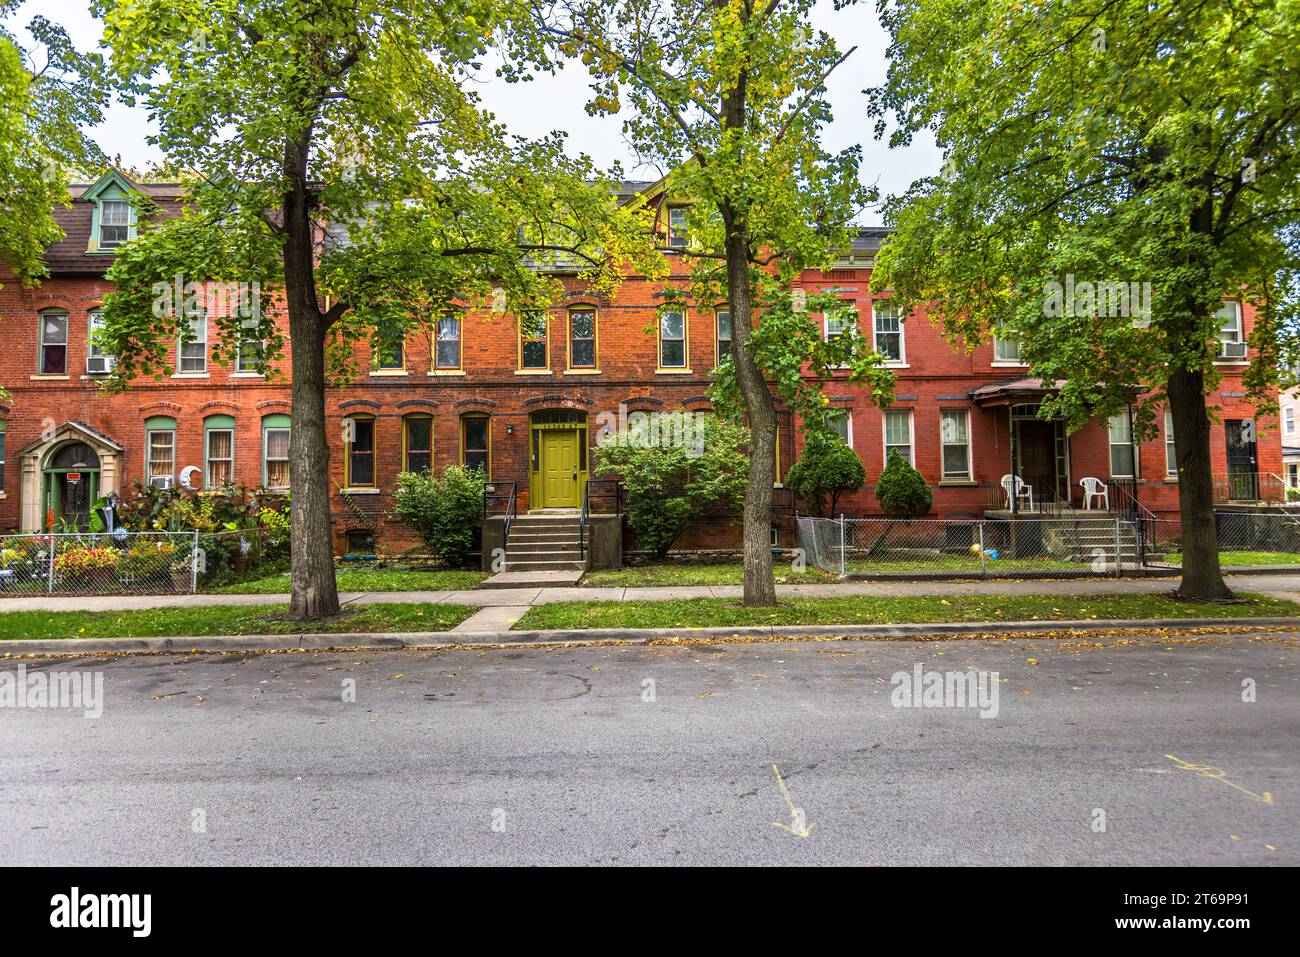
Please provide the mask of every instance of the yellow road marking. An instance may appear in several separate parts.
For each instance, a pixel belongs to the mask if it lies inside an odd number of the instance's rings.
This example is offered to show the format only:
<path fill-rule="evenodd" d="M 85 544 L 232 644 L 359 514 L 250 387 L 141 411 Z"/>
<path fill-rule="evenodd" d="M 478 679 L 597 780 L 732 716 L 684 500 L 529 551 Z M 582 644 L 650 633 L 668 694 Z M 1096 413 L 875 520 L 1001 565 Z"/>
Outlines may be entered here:
<path fill-rule="evenodd" d="M 796 809 L 791 798 L 778 766 L 773 764 L 772 769 L 791 815 L 791 824 L 789 825 L 773 821 L 773 825 L 799 838 L 808 838 L 816 824 L 807 824 L 803 819 L 802 813 Z"/>
<path fill-rule="evenodd" d="M 1252 799 L 1268 805 L 1274 805 L 1273 795 L 1267 791 L 1257 794 L 1227 779 L 1225 770 L 1216 767 L 1191 763 L 1172 755 L 1166 754 L 1165 756 L 1178 765 L 1178 769 L 1194 772 L 1199 776 L 1219 781 L 1228 785 Z"/>

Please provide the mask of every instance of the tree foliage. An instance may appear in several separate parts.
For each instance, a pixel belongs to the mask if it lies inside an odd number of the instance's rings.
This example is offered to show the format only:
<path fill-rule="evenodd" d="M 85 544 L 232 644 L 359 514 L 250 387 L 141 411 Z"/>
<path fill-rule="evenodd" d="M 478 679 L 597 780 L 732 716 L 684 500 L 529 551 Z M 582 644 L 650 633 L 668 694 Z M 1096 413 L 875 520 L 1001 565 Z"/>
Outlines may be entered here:
<path fill-rule="evenodd" d="M 691 200 L 687 214 L 689 245 L 664 250 L 690 263 L 689 280 L 680 295 L 707 309 L 726 300 L 733 320 L 734 356 L 722 368 L 711 393 L 720 412 L 745 421 L 754 436 L 745 518 L 745 603 L 757 606 L 776 602 L 768 541 L 776 419 L 769 381 L 788 407 L 817 427 L 825 415 L 820 389 L 832 366 L 848 367 L 850 380 L 868 385 L 875 399 L 885 402 L 893 380 L 860 335 L 827 344 L 820 331 L 818 310 L 834 303 L 798 299 L 791 285 L 803 268 L 828 266 L 851 244 L 851 220 L 873 196 L 857 179 L 862 154 L 856 146 L 833 154 L 822 145 L 822 130 L 832 120 L 825 80 L 845 57 L 828 34 L 811 28 L 812 0 L 571 0 L 536 7 L 559 56 L 579 56 L 594 78 L 589 112 L 612 113 L 630 107 L 625 133 L 642 158 L 668 169 L 667 194 Z"/>
<path fill-rule="evenodd" d="M 830 514 L 834 514 L 839 496 L 843 493 L 860 489 L 866 482 L 866 473 L 862 460 L 854 450 L 836 435 L 815 432 L 809 435 L 801 455 L 785 476 L 785 483 L 806 502 L 815 515 L 823 515 L 824 498 L 829 495 Z"/>
<path fill-rule="evenodd" d="M 1136 0 L 1058 3 L 1005 0 L 881 0 L 878 10 L 891 38 L 889 75 L 884 87 L 869 91 L 880 137 L 893 119 L 892 145 L 906 144 L 920 130 L 930 129 L 947 155 L 944 175 L 921 180 L 888 207 L 895 230 L 878 257 L 872 283 L 912 306 L 924 306 L 954 342 L 972 347 L 999 330 L 1020 342 L 1032 375 L 1060 385 L 1042 414 L 1064 416 L 1071 429 L 1134 404 L 1137 437 L 1151 437 L 1161 405 L 1173 408 L 1184 534 L 1197 543 L 1187 550 L 1183 592 L 1211 598 L 1226 594 L 1212 547 L 1207 395 L 1216 393 L 1220 377 L 1212 345 L 1221 321 L 1214 316 L 1224 297 L 1244 299 L 1258 309 L 1246 386 L 1264 414 L 1275 408 L 1277 330 L 1293 311 L 1300 195 L 1300 6 L 1293 0 L 1230 5 Z M 1058 292 L 1067 282 L 1130 292 L 1127 309 L 1116 295 L 1062 302 Z"/>
<path fill-rule="evenodd" d="M 932 506 L 932 491 L 922 475 L 904 458 L 896 452 L 891 452 L 885 468 L 879 477 L 875 493 L 885 514 L 894 519 L 916 518 L 928 514 Z"/>
<path fill-rule="evenodd" d="M 713 416 L 696 416 L 691 413 L 676 413 L 657 419 L 646 418 L 601 436 L 594 456 L 595 474 L 620 477 L 626 490 L 629 524 L 635 534 L 637 546 L 663 556 L 684 530 L 709 510 L 725 516 L 738 514 L 746 490 L 748 432 Z M 675 441 L 676 436 L 685 436 L 687 441 Z"/>

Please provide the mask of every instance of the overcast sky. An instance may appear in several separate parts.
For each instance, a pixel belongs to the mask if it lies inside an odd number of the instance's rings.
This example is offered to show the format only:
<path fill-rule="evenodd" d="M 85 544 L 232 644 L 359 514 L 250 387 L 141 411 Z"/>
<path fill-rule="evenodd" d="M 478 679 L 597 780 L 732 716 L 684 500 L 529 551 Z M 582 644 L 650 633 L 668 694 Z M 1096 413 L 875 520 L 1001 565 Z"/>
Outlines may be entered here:
<path fill-rule="evenodd" d="M 836 12 L 830 0 L 822 0 L 815 17 L 816 25 L 832 34 L 843 51 L 856 45 L 856 51 L 833 73 L 828 84 L 836 121 L 827 132 L 826 146 L 834 151 L 859 142 L 864 148 L 862 180 L 879 185 L 882 195 L 902 192 L 915 178 L 937 174 L 942 158 L 931 139 L 919 140 L 909 149 L 891 150 L 873 138 L 863 90 L 884 81 L 886 40 L 871 3 L 861 3 Z M 628 178 L 656 179 L 658 172 L 650 168 L 636 168 L 634 156 L 622 137 L 619 117 L 591 118 L 584 112 L 587 78 L 584 70 L 572 66 L 554 77 L 543 77 L 526 84 L 507 84 L 492 77 L 473 85 L 487 107 L 516 134 L 537 138 L 553 130 L 567 130 L 572 149 L 590 154 L 602 167 L 620 161 Z M 140 168 L 162 157 L 146 140 L 152 127 L 144 110 L 115 104 L 92 134 L 108 156 L 120 155 L 125 165 Z M 6 24 L 23 39 L 29 39 L 22 27 L 38 12 L 63 25 L 81 50 L 97 47 L 103 30 L 82 0 L 29 0 Z M 875 209 L 865 211 L 858 219 L 864 225 L 880 224 L 881 216 Z"/>

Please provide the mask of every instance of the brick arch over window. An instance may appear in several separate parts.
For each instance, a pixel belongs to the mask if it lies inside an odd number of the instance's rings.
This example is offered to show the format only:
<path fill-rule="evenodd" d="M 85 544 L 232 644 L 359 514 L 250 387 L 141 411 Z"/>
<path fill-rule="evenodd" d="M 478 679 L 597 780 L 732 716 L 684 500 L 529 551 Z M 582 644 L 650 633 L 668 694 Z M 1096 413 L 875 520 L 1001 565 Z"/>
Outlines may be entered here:
<path fill-rule="evenodd" d="M 338 410 L 361 409 L 377 410 L 381 408 L 381 403 L 373 400 L 363 399 L 352 399 L 339 403 Z"/>
<path fill-rule="evenodd" d="M 646 396 L 633 396 L 623 400 L 622 405 L 626 407 L 629 411 L 638 410 L 650 411 L 662 408 L 664 404 L 663 400 L 654 397 Z"/>
<path fill-rule="evenodd" d="M 547 394 L 533 397 L 523 402 L 524 406 L 531 409 L 536 408 L 563 408 L 583 411 L 592 405 L 592 401 L 583 395 L 572 396 L 560 394 Z"/>

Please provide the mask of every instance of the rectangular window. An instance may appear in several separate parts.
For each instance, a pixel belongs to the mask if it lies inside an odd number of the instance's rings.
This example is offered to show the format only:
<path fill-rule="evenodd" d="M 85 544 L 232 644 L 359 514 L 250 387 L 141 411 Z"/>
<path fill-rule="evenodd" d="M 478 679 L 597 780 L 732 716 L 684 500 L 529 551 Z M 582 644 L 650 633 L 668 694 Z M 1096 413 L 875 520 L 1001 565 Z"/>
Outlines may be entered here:
<path fill-rule="evenodd" d="M 62 375 L 67 373 L 67 344 L 68 316 L 66 312 L 50 312 L 40 314 L 39 355 L 38 372 L 44 375 Z"/>
<path fill-rule="evenodd" d="M 205 489 L 214 490 L 233 484 L 234 433 L 233 429 L 208 429 L 205 433 L 206 454 L 205 459 Z"/>
<path fill-rule="evenodd" d="M 1226 301 L 1215 314 L 1219 321 L 1217 358 L 1225 360 L 1245 360 L 1247 348 L 1243 333 L 1240 303 L 1233 301 Z"/>
<path fill-rule="evenodd" d="M 1108 424 L 1110 452 L 1110 471 L 1112 477 L 1134 477 L 1136 473 L 1134 448 L 1132 443 L 1129 414 L 1124 412 L 1110 416 Z"/>
<path fill-rule="evenodd" d="M 829 424 L 832 429 L 846 445 L 852 446 L 852 430 L 851 413 L 846 410 L 831 413 L 828 417 Z"/>
<path fill-rule="evenodd" d="M 1164 416 L 1165 434 L 1166 468 L 1167 476 L 1178 476 L 1178 471 L 1172 411 L 1167 409 Z"/>
<path fill-rule="evenodd" d="M 380 370 L 401 370 L 405 369 L 404 342 L 399 342 L 381 344 L 380 352 L 375 356 L 376 368 Z"/>
<path fill-rule="evenodd" d="M 1283 409 L 1283 417 L 1284 433 L 1287 435 L 1293 435 L 1296 430 L 1296 411 L 1294 406 L 1288 406 Z"/>
<path fill-rule="evenodd" d="M 412 416 L 405 419 L 405 456 L 404 471 L 415 473 L 427 472 L 431 470 L 432 460 L 432 418 L 421 416 Z"/>
<path fill-rule="evenodd" d="M 255 336 L 259 326 L 258 319 L 246 319 L 240 323 L 240 340 L 237 347 L 236 364 L 236 371 L 243 373 L 262 373 L 264 369 L 265 341 Z"/>
<path fill-rule="evenodd" d="M 0 491 L 4 491 L 5 441 L 5 423 L 0 422 Z"/>
<path fill-rule="evenodd" d="M 668 207 L 669 233 L 668 243 L 670 248 L 679 249 L 687 247 L 688 241 L 686 209 L 682 207 Z"/>
<path fill-rule="evenodd" d="M 290 428 L 278 427 L 265 427 L 263 434 L 263 485 L 269 489 L 287 489 L 290 483 L 289 452 L 291 433 Z"/>
<path fill-rule="evenodd" d="M 546 370 L 549 366 L 547 331 L 547 315 L 543 312 L 529 312 L 520 319 L 520 368 L 526 370 Z"/>
<path fill-rule="evenodd" d="M 571 368 L 596 368 L 596 313 L 591 310 L 576 310 L 569 313 L 570 333 L 570 355 L 569 364 Z"/>
<path fill-rule="evenodd" d="M 912 427 L 912 412 L 908 410 L 888 410 L 884 414 L 885 461 L 887 465 L 891 454 L 898 454 L 908 462 L 913 464 Z"/>
<path fill-rule="evenodd" d="M 888 361 L 902 362 L 904 357 L 902 317 L 897 308 L 886 301 L 877 300 L 873 305 L 875 344 L 875 350 Z"/>
<path fill-rule="evenodd" d="M 147 453 L 146 480 L 147 484 L 165 488 L 171 487 L 174 483 L 175 465 L 175 430 L 148 430 L 147 435 Z"/>
<path fill-rule="evenodd" d="M 733 334 L 730 310 L 717 310 L 716 317 L 716 363 L 720 364 L 731 355 Z"/>
<path fill-rule="evenodd" d="M 1000 362 L 1021 363 L 1021 347 L 1018 339 L 1004 337 L 994 334 L 994 360 Z"/>
<path fill-rule="evenodd" d="M 459 316 L 441 316 L 438 321 L 435 354 L 435 368 L 455 370 L 460 368 L 461 360 L 461 321 Z"/>
<path fill-rule="evenodd" d="M 485 416 L 470 416 L 462 418 L 462 465 L 468 469 L 481 469 L 486 476 L 490 472 L 489 418 Z"/>
<path fill-rule="evenodd" d="M 123 200 L 105 200 L 100 203 L 99 216 L 100 235 L 99 240 L 99 249 L 117 248 L 129 239 L 130 214 L 130 203 Z"/>
<path fill-rule="evenodd" d="M 684 312 L 677 310 L 666 310 L 660 313 L 659 326 L 660 354 L 659 356 L 660 368 L 686 368 L 686 329 Z"/>
<path fill-rule="evenodd" d="M 178 373 L 206 373 L 207 349 L 207 315 L 203 312 L 187 317 L 189 333 L 178 342 Z"/>
<path fill-rule="evenodd" d="M 347 484 L 348 488 L 366 488 L 375 486 L 375 419 L 361 417 L 351 419 L 349 430 L 352 439 L 346 444 Z"/>
<path fill-rule="evenodd" d="M 968 410 L 967 409 L 941 411 L 941 437 L 943 478 L 970 479 L 970 462 L 969 415 Z"/>
<path fill-rule="evenodd" d="M 115 357 L 105 352 L 98 341 L 99 334 L 103 327 L 102 313 L 98 310 L 92 310 L 88 315 L 88 333 L 87 374 L 94 374 L 107 373 L 113 370 L 115 363 Z"/>

